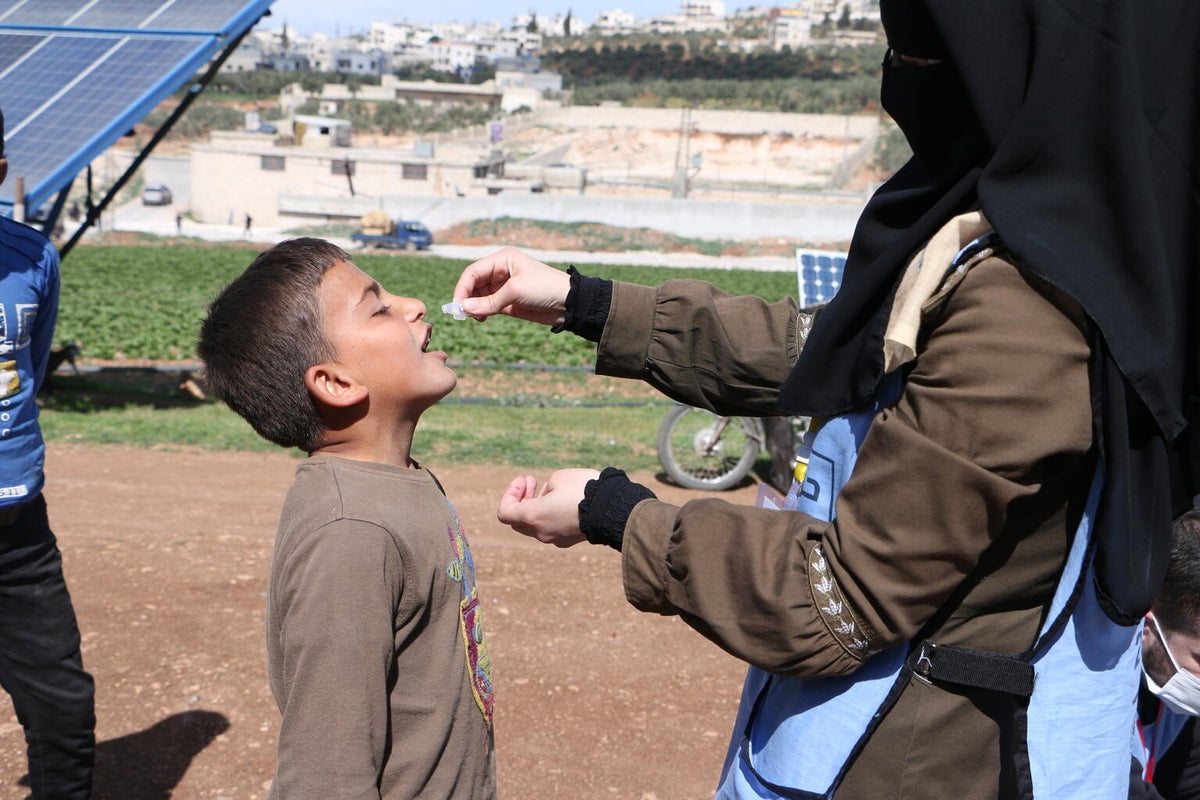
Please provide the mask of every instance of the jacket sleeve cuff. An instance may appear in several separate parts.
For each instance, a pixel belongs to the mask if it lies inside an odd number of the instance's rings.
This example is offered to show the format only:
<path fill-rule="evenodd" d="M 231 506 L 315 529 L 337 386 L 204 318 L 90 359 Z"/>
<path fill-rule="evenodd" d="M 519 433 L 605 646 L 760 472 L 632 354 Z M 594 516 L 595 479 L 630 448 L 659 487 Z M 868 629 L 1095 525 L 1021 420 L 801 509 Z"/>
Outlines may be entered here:
<path fill-rule="evenodd" d="M 599 478 L 588 481 L 585 487 L 584 499 L 579 503 L 580 528 L 590 543 L 607 545 L 621 551 L 625 526 L 632 510 L 642 500 L 656 497 L 651 490 L 630 480 L 625 472 L 613 467 L 607 467 L 600 474 Z"/>
<path fill-rule="evenodd" d="M 668 551 L 679 512 L 679 507 L 654 499 L 648 499 L 635 506 L 627 522 L 622 551 L 622 564 L 623 584 L 627 601 L 640 611 L 671 613 L 675 610 L 668 598 Z"/>
<path fill-rule="evenodd" d="M 612 281 L 582 275 L 572 264 L 567 270 L 570 278 L 570 287 L 566 298 L 563 324 L 552 327 L 551 332 L 556 333 L 566 330 L 594 343 L 600 340 L 610 311 L 612 292 Z"/>
<path fill-rule="evenodd" d="M 614 281 L 612 285 L 611 308 L 597 349 L 596 374 L 628 378 L 642 378 L 645 373 L 654 322 L 658 288 Z"/>

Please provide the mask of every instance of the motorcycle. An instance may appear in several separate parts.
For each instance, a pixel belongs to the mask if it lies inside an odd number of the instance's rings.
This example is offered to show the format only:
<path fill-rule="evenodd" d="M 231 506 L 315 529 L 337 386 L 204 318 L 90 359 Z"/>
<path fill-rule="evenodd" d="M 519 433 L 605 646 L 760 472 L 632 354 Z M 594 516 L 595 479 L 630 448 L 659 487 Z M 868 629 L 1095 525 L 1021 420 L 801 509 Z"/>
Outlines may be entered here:
<path fill-rule="evenodd" d="M 765 451 L 772 457 L 768 482 L 782 492 L 786 492 L 791 483 L 796 454 L 808 424 L 808 417 L 774 417 L 722 416 L 703 409 L 677 404 L 669 409 L 658 430 L 656 448 L 660 463 L 671 480 L 683 487 L 696 490 L 723 491 L 740 484 L 754 468 L 760 454 Z"/>
<path fill-rule="evenodd" d="M 802 445 L 802 438 L 812 420 L 804 416 L 762 417 L 721 416 L 703 409 L 677 404 L 668 411 L 658 430 L 657 439 L 658 458 L 667 475 L 678 485 L 691 489 L 721 491 L 734 487 L 744 480 L 754 467 L 761 452 L 765 449 L 771 458 L 768 482 L 784 494 L 790 488 Z M 830 301 L 840 287 L 846 260 L 845 252 L 797 249 L 798 304 L 811 312 Z"/>

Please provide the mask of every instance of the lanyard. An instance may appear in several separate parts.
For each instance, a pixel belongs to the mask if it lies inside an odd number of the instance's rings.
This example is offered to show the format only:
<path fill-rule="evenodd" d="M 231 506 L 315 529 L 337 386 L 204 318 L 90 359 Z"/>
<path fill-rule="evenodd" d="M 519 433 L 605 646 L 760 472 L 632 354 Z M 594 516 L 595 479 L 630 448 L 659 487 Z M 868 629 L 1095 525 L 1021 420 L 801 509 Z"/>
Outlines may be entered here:
<path fill-rule="evenodd" d="M 1140 718 L 1137 723 L 1137 728 L 1142 747 L 1146 754 L 1146 761 L 1143 773 L 1145 783 L 1152 783 L 1156 761 L 1156 746 L 1163 710 L 1163 705 L 1160 701 L 1156 713 L 1153 735 L 1148 745 L 1146 735 Z"/>

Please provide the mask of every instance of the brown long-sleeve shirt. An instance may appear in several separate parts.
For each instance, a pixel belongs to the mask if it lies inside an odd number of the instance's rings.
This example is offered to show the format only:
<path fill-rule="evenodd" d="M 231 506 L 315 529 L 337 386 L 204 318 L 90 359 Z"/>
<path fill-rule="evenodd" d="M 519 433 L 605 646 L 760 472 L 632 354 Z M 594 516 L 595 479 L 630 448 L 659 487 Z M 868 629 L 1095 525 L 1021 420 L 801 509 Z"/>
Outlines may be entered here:
<path fill-rule="evenodd" d="M 268 587 L 267 618 L 267 660 L 271 687 L 282 714 L 277 769 L 270 797 L 287 800 L 450 798 L 493 799 L 495 791 L 489 655 L 477 611 L 473 566 L 462 528 L 430 472 L 318 455 L 300 465 L 282 512 Z"/>
<path fill-rule="evenodd" d="M 878 415 L 859 452 L 855 471 L 838 498 L 834 522 L 703 499 L 678 507 L 651 499 L 636 506 L 624 531 L 623 570 L 627 599 L 639 609 L 679 616 L 738 658 L 779 675 L 809 677 L 852 673 L 863 660 L 837 636 L 815 601 L 807 570 L 812 549 L 820 544 L 841 595 L 871 638 L 871 650 L 908 640 L 937 614 L 934 642 L 1016 653 L 1030 647 L 1056 582 L 1093 472 L 1088 325 L 1076 303 L 999 258 L 989 258 L 970 269 L 956 288 L 924 315 L 922 340 L 899 401 Z M 615 283 L 609 319 L 598 350 L 597 372 L 645 379 L 679 400 L 731 413 L 773 414 L 777 392 L 801 348 L 795 305 L 728 296 L 698 282 L 671 281 L 656 289 Z M 987 711 L 961 697 L 914 679 L 843 781 L 838 797 L 996 797 L 999 730 Z"/>

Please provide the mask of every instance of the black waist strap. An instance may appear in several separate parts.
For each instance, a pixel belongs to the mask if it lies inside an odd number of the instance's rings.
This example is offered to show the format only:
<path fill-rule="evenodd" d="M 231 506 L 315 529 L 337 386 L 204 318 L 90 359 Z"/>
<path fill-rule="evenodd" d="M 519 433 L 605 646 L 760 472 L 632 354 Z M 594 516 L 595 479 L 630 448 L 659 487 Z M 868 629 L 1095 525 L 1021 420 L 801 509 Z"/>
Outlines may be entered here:
<path fill-rule="evenodd" d="M 1027 657 L 1015 654 L 986 652 L 947 645 L 939 645 L 926 640 L 910 656 L 914 673 L 933 682 L 946 683 L 1001 692 L 1027 698 L 1033 693 L 1034 669 Z"/>

